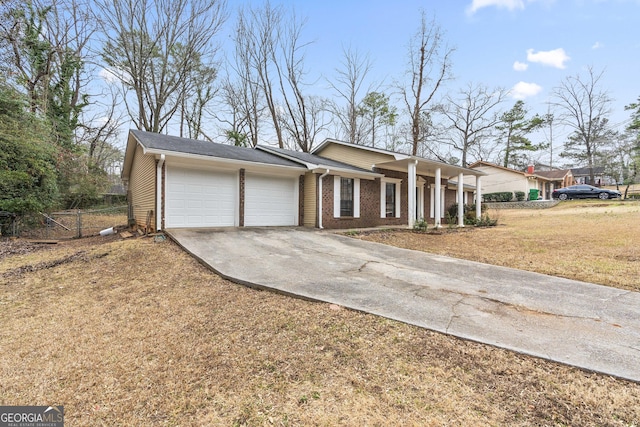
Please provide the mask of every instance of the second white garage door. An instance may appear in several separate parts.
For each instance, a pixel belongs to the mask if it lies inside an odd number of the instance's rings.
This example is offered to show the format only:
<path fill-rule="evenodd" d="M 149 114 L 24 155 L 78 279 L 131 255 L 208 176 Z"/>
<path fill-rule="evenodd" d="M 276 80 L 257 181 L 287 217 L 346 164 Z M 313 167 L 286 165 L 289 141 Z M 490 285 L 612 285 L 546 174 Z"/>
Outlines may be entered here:
<path fill-rule="evenodd" d="M 297 178 L 281 177 L 252 174 L 246 174 L 245 179 L 245 205 L 244 226 L 291 226 L 298 225 L 298 198 Z"/>

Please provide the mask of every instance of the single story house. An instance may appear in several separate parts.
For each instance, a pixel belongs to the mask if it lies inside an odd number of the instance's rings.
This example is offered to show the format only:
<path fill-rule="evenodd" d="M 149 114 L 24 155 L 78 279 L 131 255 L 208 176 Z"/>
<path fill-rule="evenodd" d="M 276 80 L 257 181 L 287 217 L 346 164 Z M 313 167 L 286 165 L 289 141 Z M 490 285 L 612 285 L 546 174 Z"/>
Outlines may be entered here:
<path fill-rule="evenodd" d="M 581 168 L 575 168 L 571 169 L 574 178 L 575 184 L 587 184 L 599 187 L 603 185 L 615 184 L 617 182 L 615 180 L 605 176 L 605 167 L 593 167 L 594 182 L 591 182 L 591 173 L 590 168 L 586 167 Z"/>
<path fill-rule="evenodd" d="M 471 169 L 485 173 L 486 175 L 482 180 L 482 193 L 513 192 L 522 192 L 528 195 L 530 189 L 539 189 L 539 184 L 538 179 L 535 175 L 525 172 L 505 167 L 492 163 L 484 161 L 478 161 L 467 166 Z"/>
<path fill-rule="evenodd" d="M 573 185 L 574 181 L 573 175 L 571 170 L 553 169 L 555 170 L 535 171 L 535 175 L 541 178 L 540 181 L 540 188 L 543 199 L 552 199 L 551 194 L 555 189 L 562 188 Z"/>
<path fill-rule="evenodd" d="M 139 226 L 148 230 L 193 227 L 298 226 L 339 229 L 399 225 L 413 226 L 416 220 L 423 218 L 437 226 L 441 224 L 447 207 L 459 201 L 458 224 L 463 225 L 462 203 L 473 198 L 472 191 L 479 191 L 482 172 L 404 154 L 327 139 L 310 154 L 261 145 L 253 149 L 134 130 L 130 130 L 128 137 L 122 175 L 127 188 L 131 219 Z M 459 186 L 465 175 L 474 177 L 477 182 Z M 480 216 L 479 204 L 475 213 Z"/>
<path fill-rule="evenodd" d="M 573 181 L 573 177 L 570 170 L 535 171 L 535 167 L 531 166 L 525 171 L 516 170 L 488 162 L 484 161 L 479 161 L 469 165 L 469 168 L 483 172 L 487 175 L 482 180 L 483 185 L 482 192 L 485 193 L 508 192 L 515 192 L 519 191 L 524 193 L 528 196 L 530 190 L 535 189 L 539 190 L 539 195 L 543 200 L 551 199 L 551 195 L 554 189 L 572 185 Z"/>

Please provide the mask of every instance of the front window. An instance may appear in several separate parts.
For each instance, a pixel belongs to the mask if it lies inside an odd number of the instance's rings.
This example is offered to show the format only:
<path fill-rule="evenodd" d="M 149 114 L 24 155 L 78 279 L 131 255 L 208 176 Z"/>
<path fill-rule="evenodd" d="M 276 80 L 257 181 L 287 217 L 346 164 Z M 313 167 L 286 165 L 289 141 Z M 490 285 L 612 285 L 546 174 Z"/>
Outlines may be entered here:
<path fill-rule="evenodd" d="M 385 190 L 385 205 L 386 209 L 385 210 L 387 218 L 396 217 L 396 184 L 391 182 L 387 182 Z"/>
<path fill-rule="evenodd" d="M 354 180 L 351 178 L 341 178 L 340 183 L 340 217 L 354 217 Z"/>

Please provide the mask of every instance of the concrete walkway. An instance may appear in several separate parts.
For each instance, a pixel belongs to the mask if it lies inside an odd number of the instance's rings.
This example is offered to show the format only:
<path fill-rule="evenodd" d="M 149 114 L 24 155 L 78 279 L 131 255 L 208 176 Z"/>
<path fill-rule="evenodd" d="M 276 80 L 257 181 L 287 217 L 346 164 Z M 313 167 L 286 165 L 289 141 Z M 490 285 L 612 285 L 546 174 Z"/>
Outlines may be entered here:
<path fill-rule="evenodd" d="M 189 252 L 227 279 L 243 284 L 277 291 L 309 299 L 331 303 L 397 320 L 425 328 L 610 375 L 640 382 L 640 293 L 424 253 L 359 240 L 327 232 L 297 228 L 250 228 L 246 229 L 193 230 L 183 229 L 168 230 L 168 234 Z"/>

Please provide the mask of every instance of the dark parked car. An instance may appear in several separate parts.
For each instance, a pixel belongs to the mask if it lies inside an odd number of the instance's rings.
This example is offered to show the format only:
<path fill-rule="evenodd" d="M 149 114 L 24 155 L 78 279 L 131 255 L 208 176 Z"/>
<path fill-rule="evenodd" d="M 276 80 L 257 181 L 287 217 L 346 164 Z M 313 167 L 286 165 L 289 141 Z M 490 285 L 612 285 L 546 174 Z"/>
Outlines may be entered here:
<path fill-rule="evenodd" d="M 604 200 L 611 198 L 617 198 L 621 197 L 621 193 L 619 191 L 600 188 L 584 184 L 580 184 L 554 190 L 551 196 L 555 199 L 562 200 L 584 198 L 598 198 Z"/>

